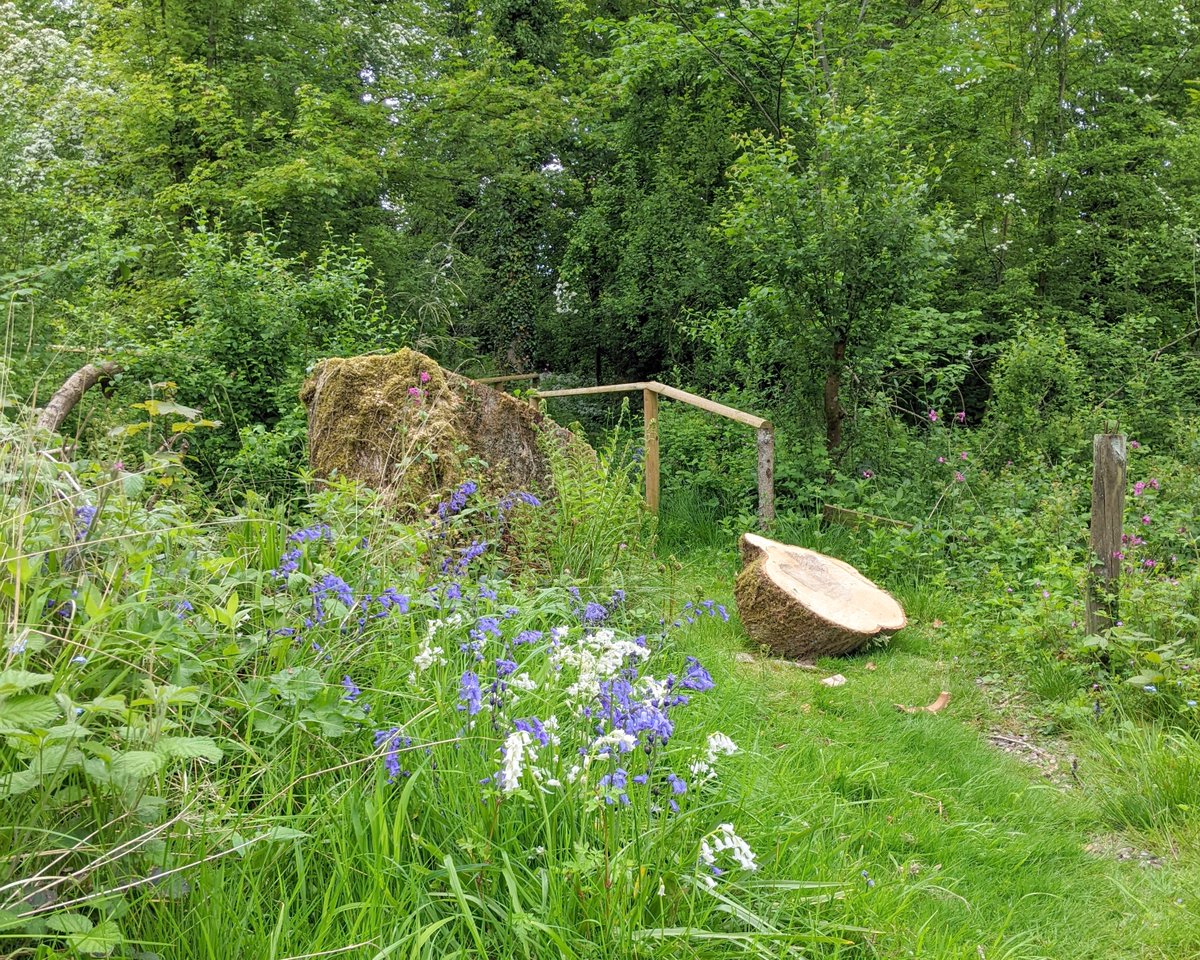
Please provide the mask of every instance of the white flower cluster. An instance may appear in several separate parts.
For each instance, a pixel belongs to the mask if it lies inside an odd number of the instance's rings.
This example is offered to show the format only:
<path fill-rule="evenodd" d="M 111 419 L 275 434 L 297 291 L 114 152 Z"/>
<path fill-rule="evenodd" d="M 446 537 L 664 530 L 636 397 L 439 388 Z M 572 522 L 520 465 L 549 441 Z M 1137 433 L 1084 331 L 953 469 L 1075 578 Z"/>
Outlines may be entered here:
<path fill-rule="evenodd" d="M 715 775 L 713 764 L 717 757 L 736 753 L 738 748 L 732 739 L 720 732 L 714 732 L 707 737 L 707 748 L 704 755 L 693 759 L 688 766 L 693 775 L 703 781 L 711 780 Z"/>
<path fill-rule="evenodd" d="M 550 767 L 556 767 L 560 759 L 558 751 L 560 742 L 557 717 L 552 716 L 542 725 L 550 743 L 545 744 L 534 734 L 526 730 L 516 730 L 507 737 L 501 749 L 502 763 L 497 778 L 503 794 L 511 794 L 518 789 L 527 770 L 543 792 L 563 784 L 552 775 Z M 544 749 L 551 752 L 548 765 L 538 765 L 539 755 Z"/>
<path fill-rule="evenodd" d="M 605 629 L 583 637 L 576 645 L 564 644 L 551 651 L 551 661 L 557 668 L 570 667 L 576 671 L 576 679 L 566 689 L 568 702 L 590 702 L 596 695 L 602 682 L 615 678 L 631 659 L 639 659 L 649 656 L 649 650 L 630 640 L 617 639 L 613 631 Z M 566 634 L 555 633 L 556 638 Z"/>
<path fill-rule="evenodd" d="M 740 869 L 752 872 L 759 868 L 753 851 L 747 842 L 736 833 L 731 823 L 721 823 L 717 829 L 702 839 L 700 849 L 700 863 L 705 869 L 700 875 L 701 880 L 710 890 L 716 887 L 715 877 L 725 871 L 718 866 L 718 856 L 725 853 Z"/>

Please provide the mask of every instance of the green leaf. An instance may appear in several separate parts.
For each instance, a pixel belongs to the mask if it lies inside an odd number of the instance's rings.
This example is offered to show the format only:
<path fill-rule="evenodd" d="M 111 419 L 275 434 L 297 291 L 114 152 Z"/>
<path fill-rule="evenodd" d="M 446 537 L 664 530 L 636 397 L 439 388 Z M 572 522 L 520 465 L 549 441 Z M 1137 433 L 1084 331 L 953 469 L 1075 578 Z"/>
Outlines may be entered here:
<path fill-rule="evenodd" d="M 45 728 L 59 716 L 59 708 L 51 697 L 43 695 L 21 695 L 0 700 L 0 733 L 12 734 L 23 733 Z"/>
<path fill-rule="evenodd" d="M 189 420 L 193 420 L 200 416 L 201 410 L 166 401 L 152 399 L 130 405 L 134 409 L 144 409 L 151 417 L 171 415 L 181 416 Z"/>
<path fill-rule="evenodd" d="M 0 798 L 20 795 L 28 792 L 39 786 L 41 779 L 35 772 L 28 770 L 21 770 L 0 777 Z"/>
<path fill-rule="evenodd" d="M 25 919 L 15 912 L 10 910 L 0 909 L 0 932 L 17 928 L 24 925 Z"/>
<path fill-rule="evenodd" d="M 68 935 L 68 941 L 75 950 L 86 955 L 97 956 L 107 956 L 124 941 L 120 929 L 113 920 L 105 920 L 87 932 Z"/>
<path fill-rule="evenodd" d="M 73 912 L 52 915 L 48 917 L 45 922 L 48 929 L 62 933 L 85 933 L 93 930 L 94 926 L 93 920 L 82 914 Z"/>
<path fill-rule="evenodd" d="M 127 498 L 134 499 L 140 496 L 145 488 L 145 479 L 140 473 L 130 473 L 124 475 L 121 479 L 123 492 Z"/>
<path fill-rule="evenodd" d="M 161 768 L 165 759 L 153 751 L 134 750 L 118 754 L 111 764 L 110 770 L 112 779 L 119 782 L 134 783 L 148 778 L 156 774 Z"/>
<path fill-rule="evenodd" d="M 201 759 L 216 763 L 223 758 L 224 753 L 211 737 L 162 737 L 156 747 L 157 752 L 170 759 Z"/>
<path fill-rule="evenodd" d="M 316 696 L 325 687 L 320 673 L 312 667 L 301 667 L 299 668 L 288 668 L 273 675 L 269 679 L 277 694 L 289 703 L 306 702 Z"/>
<path fill-rule="evenodd" d="M 293 828 L 282 826 L 275 826 L 251 839 L 253 843 L 262 843 L 283 842 L 308 838 L 308 833 Z"/>
<path fill-rule="evenodd" d="M 0 671 L 0 697 L 16 693 L 50 682 L 54 679 L 53 674 L 36 673 L 15 669 Z"/>

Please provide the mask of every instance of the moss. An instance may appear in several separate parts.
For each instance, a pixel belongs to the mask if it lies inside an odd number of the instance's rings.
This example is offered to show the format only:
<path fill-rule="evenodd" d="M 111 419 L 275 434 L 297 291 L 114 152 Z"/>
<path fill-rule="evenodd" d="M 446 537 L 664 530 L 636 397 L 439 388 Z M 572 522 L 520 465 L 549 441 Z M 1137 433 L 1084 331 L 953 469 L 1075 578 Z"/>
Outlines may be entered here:
<path fill-rule="evenodd" d="M 309 450 L 311 466 L 318 477 L 348 476 L 386 494 L 393 502 L 416 503 L 461 481 L 470 473 L 497 490 L 526 489 L 545 492 L 549 487 L 549 465 L 538 441 L 539 428 L 549 423 L 539 411 L 512 397 L 441 368 L 430 358 L 408 348 L 397 353 L 325 360 L 316 366 L 300 394 L 309 414 Z M 551 432 L 567 433 L 551 424 Z"/>

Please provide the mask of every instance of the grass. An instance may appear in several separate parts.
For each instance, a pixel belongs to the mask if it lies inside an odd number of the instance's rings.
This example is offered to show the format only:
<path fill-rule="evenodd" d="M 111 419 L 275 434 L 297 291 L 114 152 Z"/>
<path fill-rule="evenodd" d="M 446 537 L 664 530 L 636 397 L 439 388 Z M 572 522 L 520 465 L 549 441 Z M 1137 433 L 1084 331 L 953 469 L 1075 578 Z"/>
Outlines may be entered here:
<path fill-rule="evenodd" d="M 1155 726 L 1126 725 L 1118 738 L 1083 733 L 1071 744 L 1080 756 L 1077 774 L 1048 780 L 1037 767 L 999 751 L 984 736 L 999 724 L 992 698 L 976 680 L 987 662 L 972 652 L 983 640 L 962 621 L 962 594 L 928 587 L 908 569 L 880 578 L 902 601 L 912 621 L 888 646 L 847 658 L 818 662 L 815 673 L 761 655 L 746 663 L 746 640 L 737 624 L 704 624 L 701 654 L 721 665 L 719 710 L 729 732 L 750 747 L 742 761 L 743 807 L 762 810 L 754 842 L 774 848 L 779 874 L 841 884 L 844 897 L 823 907 L 820 915 L 859 930 L 851 945 L 830 948 L 826 956 L 1039 958 L 1200 957 L 1200 834 L 1197 830 L 1197 742 Z M 685 556 L 681 562 L 698 588 L 732 583 L 737 563 L 730 548 Z M 790 540 L 836 551 L 848 534 L 805 525 L 787 532 Z M 892 704 L 927 704 L 942 688 L 952 693 L 951 706 L 939 715 L 900 714 Z M 843 687 L 825 688 L 818 680 L 838 671 L 849 679 Z M 1146 848 L 1159 854 L 1151 861 L 1136 854 Z"/>
<path fill-rule="evenodd" d="M 9 660 L 52 669 L 57 700 L 30 693 L 41 711 L 88 703 L 78 724 L 55 728 L 87 749 L 77 774 L 1 800 L 5 902 L 50 915 L 17 933 L 0 912 L 0 941 L 21 956 L 91 955 L 118 948 L 176 958 L 535 958 L 798 957 L 831 958 L 1180 958 L 1200 955 L 1197 740 L 1178 729 L 1131 715 L 1070 728 L 1078 769 L 1053 778 L 995 748 L 984 735 L 1000 722 L 996 698 L 1017 704 L 1002 720 L 1037 738 L 1045 730 L 1035 696 L 1066 696 L 1073 679 L 1050 658 L 1029 677 L 987 674 L 995 666 L 980 605 L 991 586 L 952 576 L 928 557 L 802 519 L 782 526 L 780 536 L 852 559 L 899 596 L 912 623 L 887 645 L 805 670 L 752 651 L 738 623 L 705 616 L 661 645 L 662 669 L 679 670 L 685 653 L 700 657 L 717 684 L 678 712 L 667 758 L 677 771 L 714 730 L 740 745 L 709 786 L 693 780 L 677 817 L 658 816 L 648 804 L 605 804 L 598 784 L 484 799 L 480 780 L 497 769 L 496 747 L 508 728 L 465 725 L 458 672 L 476 664 L 465 651 L 434 683 L 412 682 L 413 653 L 447 581 L 419 549 L 442 550 L 452 561 L 489 515 L 473 505 L 448 542 L 377 520 L 346 492 L 327 491 L 323 505 L 339 532 L 311 537 L 300 578 L 283 591 L 272 573 L 286 544 L 276 517 L 254 516 L 201 531 L 115 494 L 75 562 L 28 568 L 43 592 L 21 610 L 43 635 Z M 470 599 L 472 615 L 515 606 L 504 631 L 566 623 L 572 616 L 564 569 L 601 582 L 616 565 L 630 594 L 614 617 L 629 634 L 706 597 L 729 605 L 738 562 L 732 541 L 697 502 L 663 520 L 660 558 L 625 556 L 643 518 L 628 494 L 590 487 L 585 471 L 574 488 L 578 511 L 529 523 L 553 562 L 516 568 L 492 606 Z M 279 632 L 311 608 L 318 577 L 341 572 L 360 596 L 398 584 L 412 597 L 414 616 L 373 621 L 368 634 L 344 630 L 350 618 L 313 628 L 322 656 Z M 696 868 L 700 839 L 728 821 L 757 853 L 759 870 L 731 873 L 710 893 Z M 399 758 L 412 775 L 387 783 L 371 731 L 402 722 L 415 741 Z M 104 589 L 80 588 L 80 623 L 41 625 L 81 568 Z M 81 542 L 69 503 L 60 520 L 35 515 L 26 526 L 50 544 Z M 563 708 L 549 668 L 516 715 Z M 952 692 L 951 706 L 939 715 L 898 713 L 893 704 L 927 704 L 942 689 Z M 130 744 L 162 754 L 151 770 L 117 769 Z M 52 888 L 59 901 L 27 894 L 30 875 L 75 877 Z M 352 675 L 372 713 L 344 700 L 341 676 Z M 95 706 L 114 691 L 129 693 L 127 705 Z M 834 689 L 818 682 L 836 671 L 849 681 Z M 526 646 L 512 654 L 533 670 L 536 659 Z M 444 634 L 452 661 L 462 632 Z M 65 901 L 78 900 L 72 920 L 59 916 Z M 39 689 L 49 680 L 10 675 Z M 89 652 L 77 666 L 69 643 Z"/>

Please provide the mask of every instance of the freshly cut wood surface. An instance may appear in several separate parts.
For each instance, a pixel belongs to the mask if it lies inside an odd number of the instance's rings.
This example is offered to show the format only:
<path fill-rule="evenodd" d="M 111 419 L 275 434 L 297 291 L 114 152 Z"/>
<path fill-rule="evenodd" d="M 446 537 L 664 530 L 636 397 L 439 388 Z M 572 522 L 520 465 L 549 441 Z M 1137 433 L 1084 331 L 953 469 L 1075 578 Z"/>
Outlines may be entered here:
<path fill-rule="evenodd" d="M 812 551 L 748 533 L 741 540 L 744 567 L 735 584 L 735 597 L 742 622 L 752 638 L 782 656 L 796 659 L 822 655 L 838 655 L 852 653 L 874 638 L 900 630 L 906 623 L 904 612 L 897 601 L 846 562 Z"/>

